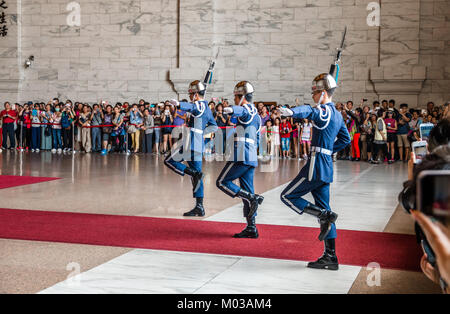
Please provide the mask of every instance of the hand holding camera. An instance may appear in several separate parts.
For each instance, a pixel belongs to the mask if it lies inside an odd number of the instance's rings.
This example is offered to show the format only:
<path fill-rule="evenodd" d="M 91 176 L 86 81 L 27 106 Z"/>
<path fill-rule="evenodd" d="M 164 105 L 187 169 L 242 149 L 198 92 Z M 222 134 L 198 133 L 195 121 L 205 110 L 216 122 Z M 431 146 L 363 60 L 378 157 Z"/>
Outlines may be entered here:
<path fill-rule="evenodd" d="M 426 238 L 435 254 L 435 262 L 437 266 L 437 269 L 431 265 L 427 263 L 428 256 L 424 256 L 421 266 L 423 271 L 429 279 L 434 281 L 441 276 L 443 282 L 437 282 L 445 289 L 448 294 L 449 290 L 444 284 L 450 282 L 450 230 L 441 223 L 434 223 L 432 220 L 422 213 L 418 211 L 411 211 L 411 214 L 416 222 L 418 223 L 425 234 Z"/>

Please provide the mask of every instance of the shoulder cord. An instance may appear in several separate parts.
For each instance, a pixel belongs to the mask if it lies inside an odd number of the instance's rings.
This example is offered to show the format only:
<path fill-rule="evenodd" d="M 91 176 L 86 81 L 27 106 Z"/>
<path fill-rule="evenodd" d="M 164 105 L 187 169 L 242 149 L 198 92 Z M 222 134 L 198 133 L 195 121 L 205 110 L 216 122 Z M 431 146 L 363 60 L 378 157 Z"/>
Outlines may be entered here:
<path fill-rule="evenodd" d="M 322 130 L 328 127 L 329 124 L 331 119 L 331 109 L 327 107 L 329 106 L 324 105 L 324 111 L 322 110 L 322 106 L 320 103 L 317 107 L 319 110 L 319 117 L 321 121 L 325 122 L 325 125 L 322 127 L 318 127 L 312 120 L 312 123 L 313 127 L 319 130 Z"/>
<path fill-rule="evenodd" d="M 329 125 L 331 118 L 331 109 L 329 109 L 325 104 L 324 107 L 324 112 L 322 111 L 322 107 L 321 103 L 324 96 L 324 92 L 322 92 L 321 96 L 318 102 L 317 107 L 319 111 L 319 117 L 321 121 L 325 122 L 325 126 L 321 127 L 316 126 L 316 125 L 313 120 L 312 123 L 313 127 L 319 130 L 321 130 L 325 129 Z"/>
<path fill-rule="evenodd" d="M 201 113 L 197 115 L 191 114 L 196 118 L 197 118 L 201 117 L 206 109 L 206 106 L 203 101 L 197 101 L 194 103 L 196 107 L 196 109 Z"/>
<path fill-rule="evenodd" d="M 251 123 L 256 115 L 257 115 L 257 110 L 254 106 L 252 107 L 248 106 L 247 104 L 243 104 L 243 107 L 248 111 L 251 116 L 251 118 L 246 122 L 243 121 L 239 118 L 238 117 L 239 122 L 246 125 Z"/>

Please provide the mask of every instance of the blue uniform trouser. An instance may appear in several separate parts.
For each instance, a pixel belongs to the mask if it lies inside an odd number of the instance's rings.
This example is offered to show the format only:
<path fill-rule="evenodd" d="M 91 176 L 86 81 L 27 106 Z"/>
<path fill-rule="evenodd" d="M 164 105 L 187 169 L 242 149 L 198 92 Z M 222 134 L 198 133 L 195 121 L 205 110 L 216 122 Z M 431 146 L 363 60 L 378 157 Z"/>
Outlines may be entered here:
<path fill-rule="evenodd" d="M 203 171 L 202 170 L 202 153 L 191 151 L 191 160 L 187 161 L 188 166 L 184 165 L 185 160 L 183 158 L 183 144 L 178 147 L 173 149 L 170 154 L 166 158 L 164 162 L 166 166 L 172 170 L 179 175 L 184 176 L 185 174 L 184 172 L 187 167 L 189 167 L 199 172 Z M 204 198 L 204 185 L 202 180 L 199 188 L 193 195 L 194 198 Z"/>
<path fill-rule="evenodd" d="M 316 180 L 310 182 L 303 174 L 299 174 L 283 191 L 281 194 L 281 201 L 293 210 L 301 215 L 305 207 L 310 203 L 302 197 L 308 193 L 311 193 L 315 201 L 315 205 L 325 210 L 331 211 L 329 204 L 329 198 L 330 184 L 325 182 Z M 335 239 L 337 236 L 335 224 L 332 224 L 331 229 L 326 239 Z"/>
<path fill-rule="evenodd" d="M 246 165 L 242 162 L 233 162 L 229 161 L 225 166 L 218 178 L 216 182 L 217 187 L 225 193 L 231 197 L 235 198 L 241 189 L 254 194 L 254 177 L 255 167 L 253 166 Z M 248 200 L 243 199 L 244 208 L 243 212 L 245 217 L 247 217 L 250 208 Z M 237 179 L 239 179 L 239 186 L 232 182 Z"/>

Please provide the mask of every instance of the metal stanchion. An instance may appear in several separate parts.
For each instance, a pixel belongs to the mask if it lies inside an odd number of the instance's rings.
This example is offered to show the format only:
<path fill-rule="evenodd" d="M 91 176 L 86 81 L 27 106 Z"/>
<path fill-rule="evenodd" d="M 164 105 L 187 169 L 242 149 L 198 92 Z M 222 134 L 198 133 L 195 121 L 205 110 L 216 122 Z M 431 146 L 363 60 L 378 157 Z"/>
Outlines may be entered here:
<path fill-rule="evenodd" d="M 74 132 L 75 126 L 73 122 L 72 123 L 72 155 L 75 154 L 74 143 L 75 142 L 74 137 Z"/>
<path fill-rule="evenodd" d="M 19 176 L 23 176 L 23 154 L 19 154 Z"/>
<path fill-rule="evenodd" d="M 75 156 L 73 152 L 72 154 L 72 183 L 74 183 L 75 179 L 74 180 L 75 174 L 74 176 L 75 172 Z"/>
<path fill-rule="evenodd" d="M 23 152 L 24 151 L 23 148 L 23 126 L 21 123 L 20 128 L 20 147 L 19 152 Z"/>

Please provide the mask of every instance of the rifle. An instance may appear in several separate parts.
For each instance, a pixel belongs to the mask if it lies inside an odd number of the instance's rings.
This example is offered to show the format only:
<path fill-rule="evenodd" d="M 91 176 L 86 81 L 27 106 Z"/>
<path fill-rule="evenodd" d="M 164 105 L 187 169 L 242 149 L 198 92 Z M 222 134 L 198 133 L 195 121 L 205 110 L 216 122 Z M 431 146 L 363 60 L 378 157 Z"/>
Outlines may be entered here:
<path fill-rule="evenodd" d="M 206 96 L 206 91 L 209 85 L 212 83 L 213 73 L 215 67 L 216 61 L 219 55 L 220 49 L 220 47 L 219 47 L 216 55 L 215 58 L 210 61 L 210 65 L 203 82 L 205 85 L 205 94 Z"/>
<path fill-rule="evenodd" d="M 341 43 L 339 48 L 337 48 L 337 53 L 334 62 L 331 66 L 330 69 L 329 74 L 335 77 L 336 84 L 338 82 L 338 78 L 340 69 L 339 64 L 341 57 L 342 51 L 344 50 L 344 46 L 347 29 L 347 26 L 345 26 Z M 336 71 L 336 76 L 335 74 Z"/>

